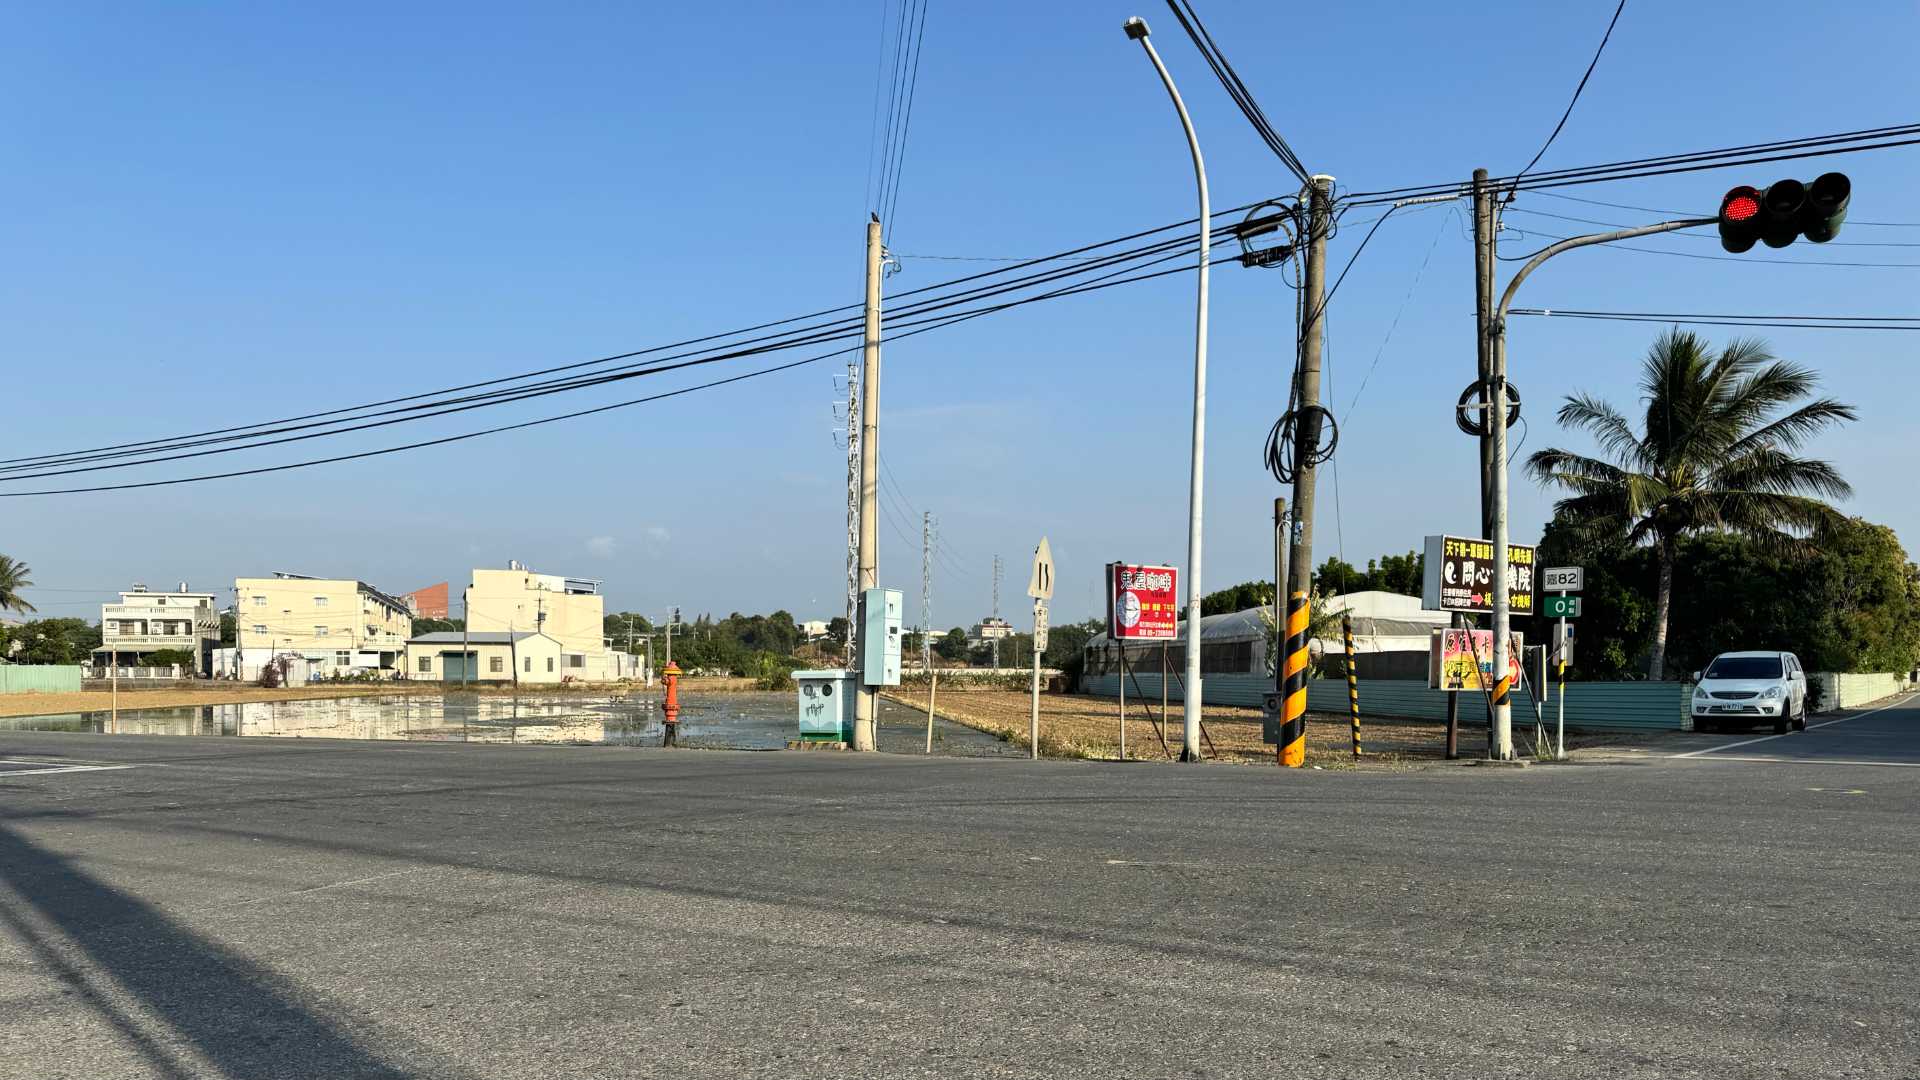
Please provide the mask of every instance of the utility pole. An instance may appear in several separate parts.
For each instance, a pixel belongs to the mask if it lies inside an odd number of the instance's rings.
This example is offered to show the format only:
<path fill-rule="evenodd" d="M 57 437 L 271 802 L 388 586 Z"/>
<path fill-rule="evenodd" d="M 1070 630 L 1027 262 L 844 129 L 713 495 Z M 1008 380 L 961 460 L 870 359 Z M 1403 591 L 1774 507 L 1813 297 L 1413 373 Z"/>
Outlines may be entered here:
<path fill-rule="evenodd" d="M 861 460 L 860 395 L 857 383 L 859 373 L 857 359 L 849 357 L 846 386 L 848 396 L 846 408 L 847 492 L 846 626 L 844 652 L 846 666 L 851 669 L 854 664 L 856 635 L 859 631 L 859 550 L 862 507 L 860 481 Z"/>
<path fill-rule="evenodd" d="M 1316 175 L 1310 179 L 1308 237 L 1302 289 L 1306 323 L 1302 326 L 1294 400 L 1294 479 L 1292 535 L 1287 561 L 1289 574 L 1284 633 L 1285 651 L 1281 684 L 1283 711 L 1277 751 L 1279 765 L 1298 768 L 1304 766 L 1306 693 L 1316 475 L 1315 462 L 1321 439 L 1320 381 L 1326 306 L 1325 247 L 1331 220 L 1332 176 Z"/>
<path fill-rule="evenodd" d="M 1488 326 L 1491 312 L 1495 265 L 1496 224 L 1488 170 L 1480 168 L 1474 171 L 1472 188 L 1475 271 L 1476 350 L 1478 398 L 1484 403 L 1490 395 L 1492 367 Z M 1490 538 L 1494 529 L 1492 509 L 1492 478 L 1494 467 L 1489 409 L 1481 408 L 1479 420 L 1479 535 Z M 1447 703 L 1447 759 L 1458 757 L 1458 695 L 1450 692 Z M 1451 620 L 1453 628 L 1471 631 L 1471 616 L 1455 613 Z M 1489 756 L 1494 756 L 1493 718 L 1489 715 Z"/>
<path fill-rule="evenodd" d="M 877 215 L 871 215 L 867 225 L 864 324 L 860 401 L 860 504 L 858 548 L 859 593 L 858 618 L 852 630 L 855 642 L 854 667 L 857 672 L 865 665 L 860 639 L 866 625 L 865 591 L 878 587 L 878 453 L 877 424 L 879 408 L 881 313 L 881 281 L 883 258 L 882 227 Z M 873 688 L 865 684 L 863 675 L 856 675 L 856 705 L 853 748 L 857 751 L 874 751 L 877 696 Z"/>
<path fill-rule="evenodd" d="M 470 600 L 470 584 L 463 592 L 462 647 L 462 687 L 466 686 L 469 680 L 472 663 L 472 655 L 470 651 L 470 625 L 471 621 Z"/>
<path fill-rule="evenodd" d="M 923 567 L 922 624 L 923 670 L 931 673 L 931 576 L 932 528 L 930 511 L 923 511 Z"/>

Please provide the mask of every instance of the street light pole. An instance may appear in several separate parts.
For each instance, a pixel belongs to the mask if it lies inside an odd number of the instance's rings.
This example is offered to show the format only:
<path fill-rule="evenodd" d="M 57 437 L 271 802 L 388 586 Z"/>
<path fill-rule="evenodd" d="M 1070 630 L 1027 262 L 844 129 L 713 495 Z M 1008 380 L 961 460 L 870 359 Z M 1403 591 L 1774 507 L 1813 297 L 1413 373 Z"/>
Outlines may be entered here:
<path fill-rule="evenodd" d="M 1186 667 L 1182 761 L 1200 761 L 1202 702 L 1201 673 L 1201 608 L 1208 299 L 1211 223 L 1210 201 L 1202 152 L 1187 110 L 1171 76 L 1151 42 L 1149 25 L 1138 16 L 1129 18 L 1123 26 L 1128 38 L 1140 42 L 1169 94 L 1187 138 L 1195 173 L 1199 207 L 1198 228 L 1198 268 L 1190 486 Z"/>
<path fill-rule="evenodd" d="M 1489 756 L 1501 760 L 1512 759 L 1510 651 L 1510 575 L 1508 541 L 1508 513 L 1509 469 L 1508 457 L 1506 316 L 1518 288 L 1535 269 L 1555 255 L 1577 248 L 1718 223 L 1715 217 L 1675 220 L 1641 227 L 1575 237 L 1551 245 L 1534 256 L 1512 277 L 1486 326 L 1490 336 L 1491 388 L 1488 397 L 1487 426 L 1491 433 L 1493 460 L 1492 478 L 1494 570 L 1493 609 L 1493 666 L 1496 677 Z"/>

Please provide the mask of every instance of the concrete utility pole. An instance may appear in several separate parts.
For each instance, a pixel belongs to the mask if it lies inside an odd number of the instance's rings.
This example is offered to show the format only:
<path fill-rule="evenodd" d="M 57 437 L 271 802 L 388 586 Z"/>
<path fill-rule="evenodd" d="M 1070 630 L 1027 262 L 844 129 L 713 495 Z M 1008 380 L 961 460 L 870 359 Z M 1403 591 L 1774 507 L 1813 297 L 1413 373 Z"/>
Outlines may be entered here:
<path fill-rule="evenodd" d="M 846 665 L 850 670 L 854 665 L 856 637 L 859 631 L 859 552 L 861 517 L 861 448 L 860 394 L 857 382 L 859 372 L 857 359 L 849 358 L 847 373 L 846 436 L 847 458 L 847 528 L 845 630 L 844 655 Z"/>
<path fill-rule="evenodd" d="M 993 562 L 992 601 L 992 616 L 996 625 L 999 618 L 999 591 L 1003 568 L 1002 556 L 995 555 Z M 992 648 L 993 666 L 997 670 L 999 666 L 999 636 L 997 628 L 991 638 Z"/>
<path fill-rule="evenodd" d="M 1188 112 L 1172 78 L 1148 37 L 1151 31 L 1143 18 L 1131 17 L 1123 25 L 1128 38 L 1139 41 L 1168 92 L 1187 139 L 1195 175 L 1198 200 L 1198 251 L 1193 412 L 1191 446 L 1188 572 L 1187 585 L 1187 639 L 1185 661 L 1183 746 L 1180 761 L 1200 761 L 1203 702 L 1201 671 L 1201 617 L 1208 298 L 1211 228 L 1210 200 L 1203 155 Z"/>
<path fill-rule="evenodd" d="M 1319 402 L 1324 332 L 1326 239 L 1330 226 L 1333 177 L 1318 174 L 1312 178 L 1309 208 L 1309 231 L 1303 277 L 1304 303 L 1308 322 L 1303 326 L 1297 391 L 1294 458 L 1295 468 L 1292 533 L 1288 563 L 1290 593 L 1311 593 L 1311 580 L 1316 469 L 1312 462 L 1319 448 L 1321 429 Z"/>
<path fill-rule="evenodd" d="M 1313 532 L 1316 485 L 1315 457 L 1321 442 L 1320 374 L 1323 350 L 1326 298 L 1326 243 L 1331 221 L 1332 176 L 1314 175 L 1308 191 L 1308 231 L 1301 298 L 1307 320 L 1300 330 L 1297 382 L 1294 388 L 1294 481 L 1292 535 L 1287 558 L 1288 579 L 1284 621 L 1280 635 L 1285 647 L 1277 669 L 1282 700 L 1281 725 L 1276 750 L 1278 765 L 1295 768 L 1304 767 L 1306 694 L 1309 642 Z M 1276 596 L 1276 611 L 1282 609 Z"/>
<path fill-rule="evenodd" d="M 854 668 L 857 673 L 865 666 L 861 639 L 866 623 L 865 591 L 878 587 L 878 455 L 877 422 L 879 411 L 882 264 L 884 255 L 881 225 L 877 215 L 871 215 L 867 226 L 864 337 L 860 399 L 860 524 L 858 554 L 859 574 L 859 617 L 852 631 L 855 642 Z M 857 751 L 875 751 L 876 691 L 856 674 L 856 705 L 853 748 Z"/>
<path fill-rule="evenodd" d="M 470 599 L 471 585 L 463 590 L 462 649 L 462 686 L 465 687 L 469 681 L 472 656 L 470 649 L 470 626 L 471 622 Z"/>

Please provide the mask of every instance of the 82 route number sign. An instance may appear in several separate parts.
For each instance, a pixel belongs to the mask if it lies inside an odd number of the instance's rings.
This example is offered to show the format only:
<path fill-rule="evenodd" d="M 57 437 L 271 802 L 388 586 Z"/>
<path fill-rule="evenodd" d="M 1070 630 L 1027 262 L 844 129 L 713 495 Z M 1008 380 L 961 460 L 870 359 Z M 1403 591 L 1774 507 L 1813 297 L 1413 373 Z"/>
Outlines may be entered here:
<path fill-rule="evenodd" d="M 1542 592 L 1582 592 L 1584 581 L 1584 573 L 1582 567 L 1553 567 L 1542 570 L 1541 588 Z"/>

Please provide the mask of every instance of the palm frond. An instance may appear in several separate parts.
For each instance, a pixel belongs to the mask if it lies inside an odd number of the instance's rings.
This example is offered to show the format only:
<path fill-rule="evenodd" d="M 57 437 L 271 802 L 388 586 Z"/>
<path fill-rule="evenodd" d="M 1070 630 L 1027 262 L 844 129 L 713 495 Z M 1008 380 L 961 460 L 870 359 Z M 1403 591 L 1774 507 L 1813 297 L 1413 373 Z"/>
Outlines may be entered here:
<path fill-rule="evenodd" d="M 1588 395 L 1576 395 L 1567 397 L 1556 415 L 1561 426 L 1582 429 L 1592 434 L 1603 453 L 1629 467 L 1644 463 L 1644 448 L 1641 437 L 1633 431 L 1628 421 L 1607 402 Z"/>
<path fill-rule="evenodd" d="M 1749 432 L 1728 448 L 1729 457 L 1738 457 L 1757 447 L 1772 446 L 1785 450 L 1796 450 L 1826 427 L 1858 419 L 1857 411 L 1849 405 L 1823 397 Z"/>

